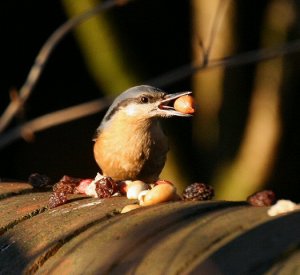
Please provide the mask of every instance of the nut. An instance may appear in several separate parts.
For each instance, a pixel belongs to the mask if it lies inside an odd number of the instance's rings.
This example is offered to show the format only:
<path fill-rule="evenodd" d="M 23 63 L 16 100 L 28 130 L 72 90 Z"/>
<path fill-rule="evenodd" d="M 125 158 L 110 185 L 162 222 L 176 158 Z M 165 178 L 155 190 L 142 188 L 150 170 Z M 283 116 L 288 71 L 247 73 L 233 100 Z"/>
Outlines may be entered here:
<path fill-rule="evenodd" d="M 164 184 L 168 184 L 172 185 L 174 184 L 170 181 L 166 180 L 157 180 L 155 183 L 155 185 Z"/>
<path fill-rule="evenodd" d="M 287 213 L 288 212 L 293 211 L 297 208 L 298 208 L 297 204 L 289 200 L 279 200 L 272 206 L 271 206 L 267 213 L 268 213 L 269 216 L 275 216 L 281 214 Z"/>
<path fill-rule="evenodd" d="M 90 184 L 86 186 L 85 190 L 85 194 L 88 196 L 94 197 L 97 198 L 98 196 L 96 190 L 96 182 L 97 182 L 103 178 L 105 177 L 99 173 L 98 172 L 95 178 Z"/>
<path fill-rule="evenodd" d="M 140 202 L 141 205 L 144 206 L 154 205 L 159 203 L 173 200 L 176 195 L 176 189 L 173 185 L 169 184 L 160 184 L 155 186 L 150 190 L 148 191 Z"/>
<path fill-rule="evenodd" d="M 142 205 L 143 205 L 145 196 L 150 190 L 144 190 L 140 192 L 138 196 L 139 204 Z"/>
<path fill-rule="evenodd" d="M 136 204 L 132 204 L 130 205 L 126 205 L 121 211 L 122 215 L 124 213 L 126 213 L 133 210 L 138 208 L 141 207 L 140 205 Z"/>
<path fill-rule="evenodd" d="M 127 189 L 127 198 L 130 199 L 138 199 L 138 197 L 139 193 L 143 191 L 148 189 L 150 187 L 147 184 L 142 181 L 138 180 L 137 180 L 128 184 Z"/>
<path fill-rule="evenodd" d="M 174 109 L 179 112 L 187 114 L 193 114 L 195 111 L 195 102 L 193 97 L 189 95 L 185 95 L 176 99 L 174 103 Z"/>
<path fill-rule="evenodd" d="M 92 183 L 93 179 L 85 179 L 81 180 L 79 184 L 76 188 L 76 192 L 80 193 L 81 194 L 86 194 L 86 191 L 89 185 Z"/>

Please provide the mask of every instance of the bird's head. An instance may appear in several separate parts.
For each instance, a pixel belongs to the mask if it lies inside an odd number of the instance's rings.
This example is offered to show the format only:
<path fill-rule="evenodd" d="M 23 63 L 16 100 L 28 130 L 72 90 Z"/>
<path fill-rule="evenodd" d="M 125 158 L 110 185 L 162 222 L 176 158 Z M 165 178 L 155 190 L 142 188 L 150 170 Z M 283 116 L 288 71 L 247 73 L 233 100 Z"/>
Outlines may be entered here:
<path fill-rule="evenodd" d="M 172 102 L 178 98 L 184 95 L 191 94 L 191 92 L 181 92 L 173 94 L 169 94 L 157 88 L 150 86 L 144 85 L 132 87 L 121 94 L 116 98 L 108 110 L 99 128 L 100 129 L 108 124 L 113 121 L 115 117 L 126 117 L 129 119 L 134 119 L 138 121 L 144 120 L 148 120 L 154 118 L 159 118 L 176 116 L 187 117 L 191 116 L 190 114 L 186 114 L 176 111 L 172 106 Z"/>

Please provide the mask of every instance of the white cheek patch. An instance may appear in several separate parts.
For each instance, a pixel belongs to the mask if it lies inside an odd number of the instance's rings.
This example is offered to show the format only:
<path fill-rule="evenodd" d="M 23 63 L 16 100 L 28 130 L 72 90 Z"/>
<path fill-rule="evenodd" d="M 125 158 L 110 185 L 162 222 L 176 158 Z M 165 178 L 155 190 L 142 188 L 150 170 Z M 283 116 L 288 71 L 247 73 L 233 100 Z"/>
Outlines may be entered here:
<path fill-rule="evenodd" d="M 131 105 L 130 105 L 126 107 L 124 111 L 125 111 L 125 113 L 129 116 L 136 116 L 138 114 L 138 110 L 137 106 Z"/>

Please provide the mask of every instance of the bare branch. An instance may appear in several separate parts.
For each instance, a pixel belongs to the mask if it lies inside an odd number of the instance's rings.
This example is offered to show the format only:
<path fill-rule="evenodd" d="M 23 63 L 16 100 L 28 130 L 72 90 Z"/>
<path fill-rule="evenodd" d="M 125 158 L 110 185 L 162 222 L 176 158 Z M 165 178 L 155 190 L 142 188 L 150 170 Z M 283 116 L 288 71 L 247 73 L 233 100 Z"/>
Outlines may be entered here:
<path fill-rule="evenodd" d="M 213 45 L 214 42 L 217 35 L 217 32 L 220 27 L 223 17 L 225 14 L 229 5 L 230 1 L 231 0 L 219 0 L 215 15 L 214 14 L 213 24 L 211 30 L 209 34 L 208 43 L 206 49 L 206 53 L 207 59 L 208 59 L 212 49 Z"/>
<path fill-rule="evenodd" d="M 225 58 L 211 61 L 206 65 L 202 63 L 198 66 L 194 66 L 190 64 L 181 67 L 156 78 L 145 82 L 155 86 L 163 87 L 177 82 L 193 74 L 194 72 L 204 70 L 210 69 L 222 66 L 229 67 L 239 66 L 259 62 L 300 51 L 300 39 L 276 48 L 256 50 Z M 112 101 L 105 98 L 100 100 L 95 100 L 90 102 L 67 108 L 63 110 L 48 114 L 35 119 L 11 130 L 6 133 L 1 135 L 0 142 L 0 149 L 11 143 L 15 140 L 21 137 L 26 137 L 26 134 L 33 133 L 76 119 L 93 114 L 107 107 Z"/>
<path fill-rule="evenodd" d="M 203 40 L 202 41 L 201 37 L 198 38 L 199 42 L 198 42 L 201 53 L 201 57 L 202 65 L 205 66 L 208 64 L 208 53 L 205 47 Z"/>
<path fill-rule="evenodd" d="M 190 76 L 197 71 L 200 71 L 214 68 L 222 66 L 227 67 L 232 67 L 255 63 L 271 59 L 293 53 L 300 51 L 300 39 L 296 40 L 278 47 L 250 51 L 232 56 L 214 60 L 209 61 L 207 65 L 202 63 L 198 65 L 187 64 L 173 70 L 167 73 L 152 79 L 147 82 L 152 85 L 162 87 L 170 85 L 182 80 Z"/>
<path fill-rule="evenodd" d="M 67 21 L 57 29 L 53 33 L 44 44 L 38 54 L 23 86 L 21 87 L 19 93 L 14 97 L 18 100 L 12 100 L 2 115 L 0 121 L 0 134 L 4 130 L 18 111 L 24 104 L 29 97 L 37 82 L 39 78 L 50 55 L 55 48 L 64 36 L 69 33 L 72 29 L 84 21 L 88 19 L 96 14 L 100 12 L 106 11 L 118 5 L 123 5 L 132 0 L 107 0 L 94 8 L 86 12 Z"/>
<path fill-rule="evenodd" d="M 239 66 L 259 62 L 300 51 L 300 39 L 283 45 L 279 47 L 250 51 L 232 56 L 214 60 L 209 60 L 209 56 L 213 43 L 214 35 L 218 26 L 220 21 L 214 19 L 214 23 L 211 31 L 211 35 L 206 50 L 202 40 L 200 40 L 200 46 L 203 52 L 204 59 L 198 65 L 188 64 L 146 82 L 154 86 L 163 87 L 177 82 L 190 76 L 197 71 L 200 71 L 222 66 L 227 67 Z M 49 56 L 61 38 L 77 25 L 100 11 L 106 10 L 118 4 L 125 4 L 130 1 L 112 0 L 110 0 L 85 13 L 68 21 L 55 31 L 52 35 L 46 42 L 38 55 L 25 83 L 18 94 L 15 90 L 10 91 L 11 102 L 1 118 L 0 123 L 0 133 L 8 124 L 12 118 L 25 103 L 36 83 Z M 0 136 L 0 149 L 4 147 L 20 137 L 32 137 L 34 133 L 48 128 L 57 125 L 76 119 L 93 114 L 107 107 L 111 101 L 106 98 L 100 100 L 96 100 L 68 108 L 42 116 L 17 127 Z M 218 17 L 222 11 L 225 12 L 224 4 L 220 3 L 217 11 L 215 17 Z"/>
<path fill-rule="evenodd" d="M 106 97 L 101 99 L 95 100 L 74 106 L 50 113 L 39 117 L 21 125 L 5 132 L 5 133 L 1 135 L 0 142 L 0 149 L 3 148 L 19 138 L 22 137 L 26 139 L 29 137 L 31 140 L 35 133 L 49 128 L 54 126 L 87 116 L 98 112 L 108 107 L 111 103 L 112 99 Z"/>
<path fill-rule="evenodd" d="M 193 66 L 190 64 L 183 66 L 168 73 L 146 82 L 154 86 L 163 87 L 177 82 L 193 74 L 194 72 L 222 66 L 229 67 L 239 66 L 259 62 L 300 51 L 300 39 L 276 48 L 256 50 L 225 58 L 211 61 L 206 65 L 201 64 L 197 66 Z M 95 100 L 88 103 L 85 103 L 56 112 L 42 116 L 9 131 L 5 134 L 1 135 L 0 142 L 0 149 L 22 136 L 26 128 L 32 132 L 37 132 L 62 123 L 95 113 L 108 106 L 109 102 L 104 99 L 104 103 L 102 100 Z"/>

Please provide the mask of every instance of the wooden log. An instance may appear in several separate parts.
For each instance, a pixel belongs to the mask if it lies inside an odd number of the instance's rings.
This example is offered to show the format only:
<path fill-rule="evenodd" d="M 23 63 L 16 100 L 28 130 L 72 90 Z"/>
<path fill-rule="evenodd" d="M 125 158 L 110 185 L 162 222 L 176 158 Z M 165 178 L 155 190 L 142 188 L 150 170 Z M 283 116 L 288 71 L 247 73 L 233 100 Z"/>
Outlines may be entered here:
<path fill-rule="evenodd" d="M 23 193 L 32 189 L 32 187 L 31 185 L 27 183 L 11 182 L 0 182 L 0 199 L 11 195 Z"/>
<path fill-rule="evenodd" d="M 267 212 L 268 207 L 252 207 L 243 202 L 207 201 L 209 202 L 182 201 L 165 203 L 147 207 L 142 207 L 125 214 L 119 214 L 125 205 L 134 203 L 123 197 L 115 197 L 101 200 L 77 195 L 71 196 L 67 204 L 51 209 L 46 208 L 50 192 L 34 192 L 15 195 L 8 189 L 0 201 L 0 274 L 153 274 L 258 274 L 276 271 L 299 271 L 300 223 L 300 210 L 274 217 L 268 217 Z"/>

